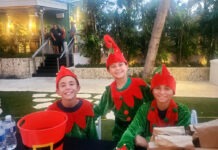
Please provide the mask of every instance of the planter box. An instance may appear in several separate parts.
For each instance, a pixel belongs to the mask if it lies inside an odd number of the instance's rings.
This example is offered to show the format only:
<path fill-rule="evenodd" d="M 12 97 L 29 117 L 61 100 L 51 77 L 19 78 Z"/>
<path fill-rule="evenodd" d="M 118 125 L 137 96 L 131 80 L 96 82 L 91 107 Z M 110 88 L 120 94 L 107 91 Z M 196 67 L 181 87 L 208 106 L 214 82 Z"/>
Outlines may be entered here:
<path fill-rule="evenodd" d="M 28 78 L 32 77 L 33 71 L 33 62 L 31 58 L 0 58 L 0 78 Z M 209 81 L 209 74 L 210 70 L 209 67 L 169 67 L 169 70 L 176 80 L 187 81 Z M 80 79 L 110 79 L 112 78 L 110 74 L 108 73 L 106 68 L 78 68 L 70 67 L 70 69 L 74 71 Z M 130 67 L 127 73 L 131 76 L 137 76 L 141 77 L 143 72 L 143 67 Z M 35 58 L 36 62 L 36 67 L 38 68 L 42 61 L 42 57 L 37 57 Z M 216 69 L 210 69 L 214 71 Z"/>
<path fill-rule="evenodd" d="M 32 77 L 33 69 L 33 62 L 31 58 L 0 58 L 0 78 L 27 78 Z M 37 57 L 35 58 L 36 62 L 36 66 L 38 67 L 42 61 L 42 59 L 41 57 Z"/>
<path fill-rule="evenodd" d="M 209 67 L 169 67 L 169 70 L 176 80 L 187 81 L 208 81 L 209 79 Z M 103 78 L 108 79 L 112 78 L 110 74 L 108 73 L 106 68 L 73 68 L 73 67 L 69 69 L 73 70 L 76 73 L 79 78 L 86 79 L 101 79 Z M 130 67 L 128 72 L 130 76 L 142 76 L 143 71 L 143 67 Z"/>

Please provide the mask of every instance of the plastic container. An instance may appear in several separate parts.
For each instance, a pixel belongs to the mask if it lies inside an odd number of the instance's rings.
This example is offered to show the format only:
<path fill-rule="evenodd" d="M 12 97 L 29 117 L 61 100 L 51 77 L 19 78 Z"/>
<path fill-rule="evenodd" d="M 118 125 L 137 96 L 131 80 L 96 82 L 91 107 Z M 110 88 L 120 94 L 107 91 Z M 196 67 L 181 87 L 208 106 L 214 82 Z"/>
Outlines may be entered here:
<path fill-rule="evenodd" d="M 17 126 L 19 128 L 21 135 L 23 144 L 26 146 L 34 149 L 46 147 L 50 147 L 50 149 L 61 150 L 63 149 L 63 143 L 60 141 L 64 138 L 66 128 L 67 116 L 65 113 L 56 111 L 38 111 L 40 112 L 35 112 L 27 115 L 22 118 L 18 121 Z M 58 148 L 54 146 L 61 142 L 62 144 L 58 144 Z"/>
<path fill-rule="evenodd" d="M 5 131 L 3 127 L 3 123 L 1 119 L 0 121 L 0 150 L 4 150 L 5 148 Z"/>
<path fill-rule="evenodd" d="M 197 114 L 196 110 L 192 110 L 191 113 L 191 124 L 194 125 L 198 124 L 198 121 Z"/>
<path fill-rule="evenodd" d="M 15 128 L 16 124 L 14 120 L 13 120 L 11 115 L 7 115 L 6 114 L 5 119 L 3 123 L 3 126 L 5 130 L 5 146 L 7 150 L 14 150 L 16 148 L 17 144 L 17 140 L 15 135 L 16 131 L 15 133 Z"/>

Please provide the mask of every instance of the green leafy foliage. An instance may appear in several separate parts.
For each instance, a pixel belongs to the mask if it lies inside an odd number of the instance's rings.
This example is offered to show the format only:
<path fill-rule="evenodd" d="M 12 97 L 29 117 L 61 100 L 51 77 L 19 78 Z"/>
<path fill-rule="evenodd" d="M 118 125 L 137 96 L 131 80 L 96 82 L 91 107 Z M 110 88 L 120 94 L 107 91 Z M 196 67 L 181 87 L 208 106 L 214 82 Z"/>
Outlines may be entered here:
<path fill-rule="evenodd" d="M 147 52 L 153 26 L 157 11 L 159 0 L 152 0 L 146 2 L 142 0 L 132 0 L 134 1 L 118 0 L 114 1 L 108 0 L 103 1 L 99 0 L 94 0 L 92 1 L 85 1 L 87 9 L 83 12 L 84 14 L 82 37 L 84 45 L 83 53 L 87 56 L 91 57 L 92 64 L 96 64 L 100 62 L 99 59 L 101 55 L 100 51 L 102 42 L 102 37 L 107 33 L 111 35 L 114 39 L 124 54 L 130 65 L 138 64 L 143 65 Z M 218 2 L 215 0 L 210 0 L 206 1 L 200 0 L 190 0 L 186 3 L 176 0 L 171 1 L 171 6 L 162 35 L 155 64 L 158 65 L 164 62 L 170 65 L 176 64 L 180 66 L 194 64 L 201 66 L 198 62 L 190 62 L 190 57 L 196 55 L 201 56 L 205 56 L 208 62 L 211 59 L 216 58 L 218 51 L 218 39 L 217 32 L 218 21 L 217 17 L 218 11 L 217 12 Z M 170 62 L 172 54 L 175 57 L 174 62 Z M 93 43 L 94 40 L 96 44 Z"/>
<path fill-rule="evenodd" d="M 80 45 L 82 46 L 82 53 L 85 57 L 89 57 L 90 59 L 90 64 L 95 65 L 100 63 L 101 57 L 101 42 L 97 35 L 93 34 L 88 34 L 88 35 L 83 37 L 84 44 Z"/>

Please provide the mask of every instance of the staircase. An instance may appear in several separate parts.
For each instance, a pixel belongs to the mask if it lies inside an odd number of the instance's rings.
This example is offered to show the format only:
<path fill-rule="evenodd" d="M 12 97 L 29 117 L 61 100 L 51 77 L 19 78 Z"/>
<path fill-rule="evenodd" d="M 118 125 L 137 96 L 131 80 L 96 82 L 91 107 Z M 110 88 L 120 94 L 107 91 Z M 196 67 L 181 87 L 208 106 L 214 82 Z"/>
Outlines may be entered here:
<path fill-rule="evenodd" d="M 36 71 L 37 72 L 31 75 L 34 77 L 55 77 L 58 70 L 57 58 L 61 57 L 60 56 L 60 54 L 49 54 L 45 55 L 45 61 L 43 66 L 43 63 L 40 65 Z M 59 67 L 63 65 L 66 66 L 66 57 L 63 57 L 59 62 Z M 72 60 L 72 55 L 70 55 L 70 60 L 69 58 L 70 64 L 71 67 L 73 65 Z"/>

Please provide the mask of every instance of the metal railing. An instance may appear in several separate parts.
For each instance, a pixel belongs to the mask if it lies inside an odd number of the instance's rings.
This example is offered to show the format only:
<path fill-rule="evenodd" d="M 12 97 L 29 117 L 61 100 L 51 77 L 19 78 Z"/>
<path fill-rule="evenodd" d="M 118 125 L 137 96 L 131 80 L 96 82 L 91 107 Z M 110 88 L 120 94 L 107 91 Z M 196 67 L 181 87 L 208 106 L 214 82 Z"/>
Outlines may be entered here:
<path fill-rule="evenodd" d="M 36 73 L 36 66 L 35 57 L 38 56 L 39 53 L 41 52 L 43 60 L 43 65 L 45 65 L 44 61 L 45 57 L 44 54 L 45 56 L 45 51 L 44 53 L 45 49 L 45 45 L 46 47 L 47 45 L 48 44 L 50 39 L 47 39 L 36 51 L 32 56 L 33 66 L 33 72 Z"/>
<path fill-rule="evenodd" d="M 67 42 L 64 42 L 64 49 L 61 55 L 59 55 L 61 56 L 57 58 L 57 71 L 59 71 L 60 65 L 60 61 L 65 55 L 66 59 L 66 67 L 69 67 L 70 65 L 69 59 L 70 61 L 69 56 L 70 52 L 71 52 L 72 55 L 72 51 L 68 51 L 71 50 L 72 50 L 72 49 L 74 45 L 74 39 L 73 37 L 67 45 Z M 73 57 L 72 58 L 73 60 Z"/>
<path fill-rule="evenodd" d="M 58 72 L 60 67 L 60 63 L 61 57 L 62 59 L 65 55 L 66 57 L 66 66 L 68 67 L 70 66 L 69 59 L 69 50 L 73 50 L 72 49 L 74 45 L 74 40 L 73 37 L 67 45 L 67 42 L 64 42 L 64 50 L 60 56 L 60 57 L 57 58 L 57 70 Z M 33 72 L 36 73 L 36 64 L 35 57 L 38 56 L 39 56 L 40 52 L 43 59 L 43 67 L 45 64 L 45 60 L 44 62 L 45 58 L 45 48 L 49 43 L 50 39 L 47 39 L 36 51 L 32 56 L 33 66 Z"/>

